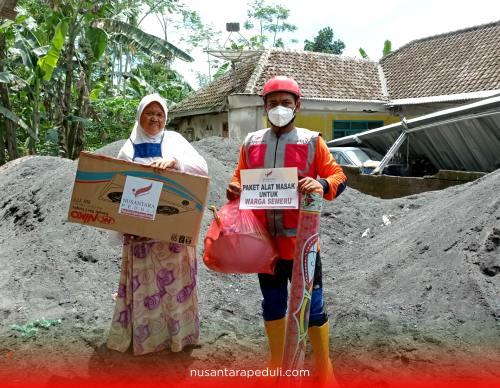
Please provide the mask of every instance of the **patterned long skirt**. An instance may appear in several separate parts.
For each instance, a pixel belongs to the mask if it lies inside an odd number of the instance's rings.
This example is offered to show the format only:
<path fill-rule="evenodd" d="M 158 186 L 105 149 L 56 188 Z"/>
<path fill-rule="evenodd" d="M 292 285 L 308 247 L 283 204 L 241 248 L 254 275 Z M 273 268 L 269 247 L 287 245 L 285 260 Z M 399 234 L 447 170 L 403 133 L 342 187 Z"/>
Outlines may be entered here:
<path fill-rule="evenodd" d="M 134 355 L 140 355 L 160 351 L 168 348 L 174 352 L 181 351 L 185 346 L 197 344 L 199 337 L 199 322 L 196 283 L 197 266 L 195 248 L 172 243 L 149 240 L 134 240 L 125 234 L 124 240 L 121 273 L 115 308 L 107 346 L 111 349 L 123 352 L 127 350 L 132 342 Z"/>

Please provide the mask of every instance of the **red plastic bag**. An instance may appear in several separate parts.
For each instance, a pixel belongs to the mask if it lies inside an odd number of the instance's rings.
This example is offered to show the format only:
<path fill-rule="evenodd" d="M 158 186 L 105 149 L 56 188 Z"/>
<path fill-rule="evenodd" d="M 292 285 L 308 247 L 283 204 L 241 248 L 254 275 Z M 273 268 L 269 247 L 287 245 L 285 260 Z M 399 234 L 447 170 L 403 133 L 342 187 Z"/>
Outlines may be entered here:
<path fill-rule="evenodd" d="M 275 265 L 278 258 L 278 252 L 266 229 L 256 217 L 252 210 L 239 210 L 239 199 L 227 203 L 218 212 L 214 212 L 214 219 L 211 224 L 204 240 L 204 251 L 203 260 L 206 266 L 214 271 L 226 273 L 264 273 L 273 274 Z"/>

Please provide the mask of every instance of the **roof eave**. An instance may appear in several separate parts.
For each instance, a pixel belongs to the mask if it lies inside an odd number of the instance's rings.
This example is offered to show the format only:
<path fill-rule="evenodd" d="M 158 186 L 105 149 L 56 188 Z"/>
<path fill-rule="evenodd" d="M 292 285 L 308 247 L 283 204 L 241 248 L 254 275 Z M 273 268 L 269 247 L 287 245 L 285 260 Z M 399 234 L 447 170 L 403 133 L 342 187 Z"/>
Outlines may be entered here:
<path fill-rule="evenodd" d="M 373 103 L 386 104 L 388 100 L 382 99 L 353 99 L 333 98 L 311 97 L 307 97 L 301 96 L 301 100 L 309 101 L 342 102 L 361 103 L 359 104 L 366 103 Z M 229 96 L 240 96 L 259 97 L 259 101 L 261 98 L 258 94 L 245 93 L 234 93 Z"/>
<path fill-rule="evenodd" d="M 360 104 L 367 103 L 386 104 L 388 100 L 376 99 L 352 99 L 330 98 L 308 97 L 301 97 L 301 100 L 312 101 L 336 102 L 343 102 L 356 103 Z"/>
<path fill-rule="evenodd" d="M 430 103 L 460 101 L 487 98 L 495 96 L 500 94 L 500 89 L 496 89 L 494 90 L 486 90 L 474 92 L 462 93 L 446 95 L 432 96 L 412 98 L 396 99 L 390 100 L 386 102 L 386 105 L 391 106 L 395 106 L 412 105 Z"/>
<path fill-rule="evenodd" d="M 168 115 L 170 119 L 173 119 L 183 117 L 201 115 L 207 114 L 218 113 L 225 111 L 226 111 L 224 104 L 223 104 L 215 106 L 211 107 L 210 107 L 191 110 L 171 111 L 169 111 Z"/>

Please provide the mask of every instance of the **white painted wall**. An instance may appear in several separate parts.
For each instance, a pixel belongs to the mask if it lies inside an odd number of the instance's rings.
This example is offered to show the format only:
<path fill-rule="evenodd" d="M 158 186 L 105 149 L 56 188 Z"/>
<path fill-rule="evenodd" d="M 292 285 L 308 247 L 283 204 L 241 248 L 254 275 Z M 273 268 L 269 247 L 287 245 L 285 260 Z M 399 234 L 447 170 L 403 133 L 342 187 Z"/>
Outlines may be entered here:
<path fill-rule="evenodd" d="M 176 119 L 175 128 L 191 141 L 211 136 L 223 136 L 223 123 L 227 122 L 229 137 L 242 142 L 248 133 L 264 128 L 267 124 L 262 98 L 254 95 L 237 94 L 228 96 L 228 112 L 188 116 Z M 336 101 L 314 100 L 303 100 L 300 114 L 304 119 L 308 116 L 316 117 L 316 120 L 324 118 L 324 127 L 330 131 L 332 113 L 349 115 L 350 114 L 366 115 L 367 118 L 376 115 L 386 115 L 390 112 L 385 105 L 378 101 Z"/>
<path fill-rule="evenodd" d="M 228 123 L 228 116 L 227 112 L 221 112 L 221 113 L 201 115 L 197 116 L 188 116 L 178 119 L 178 124 L 175 125 L 175 129 L 178 131 L 190 141 L 194 141 L 211 136 L 223 136 L 223 126 L 224 122 Z"/>
<path fill-rule="evenodd" d="M 252 95 L 240 95 L 231 95 L 228 97 L 229 109 L 229 137 L 235 139 L 243 141 L 247 134 L 262 128 L 262 119 L 264 112 L 262 99 L 258 96 Z"/>
<path fill-rule="evenodd" d="M 248 133 L 255 131 L 262 128 L 262 122 L 263 108 L 255 107 L 251 108 L 247 107 L 245 108 L 241 108 L 231 109 L 229 112 L 229 137 L 238 140 L 243 141 Z"/>

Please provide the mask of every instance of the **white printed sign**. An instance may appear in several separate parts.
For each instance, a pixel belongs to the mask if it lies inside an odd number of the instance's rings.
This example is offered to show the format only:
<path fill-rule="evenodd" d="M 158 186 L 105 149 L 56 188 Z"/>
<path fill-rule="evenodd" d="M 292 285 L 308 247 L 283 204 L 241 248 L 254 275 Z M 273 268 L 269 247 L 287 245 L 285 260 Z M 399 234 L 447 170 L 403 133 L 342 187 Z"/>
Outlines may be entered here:
<path fill-rule="evenodd" d="M 163 183 L 151 180 L 131 176 L 127 176 L 118 213 L 144 219 L 154 220 L 161 193 L 163 187 Z"/>
<path fill-rule="evenodd" d="M 298 183 L 297 168 L 292 168 L 254 169 L 246 169 L 240 171 L 241 177 L 241 184 L 240 209 L 298 209 L 298 192 L 297 187 Z"/>

